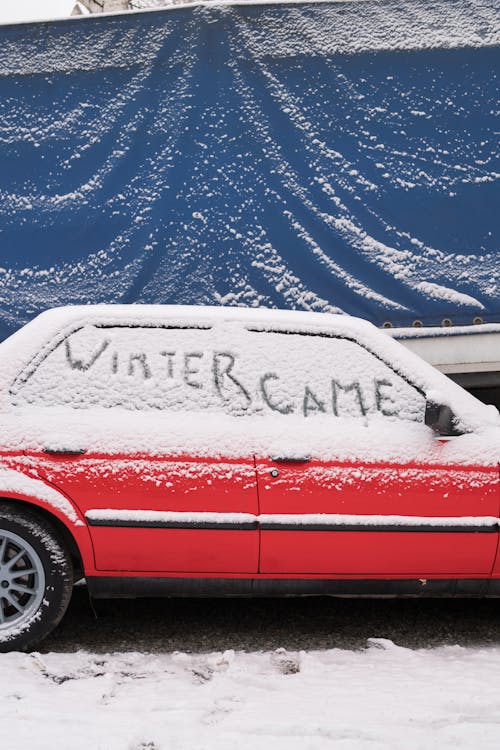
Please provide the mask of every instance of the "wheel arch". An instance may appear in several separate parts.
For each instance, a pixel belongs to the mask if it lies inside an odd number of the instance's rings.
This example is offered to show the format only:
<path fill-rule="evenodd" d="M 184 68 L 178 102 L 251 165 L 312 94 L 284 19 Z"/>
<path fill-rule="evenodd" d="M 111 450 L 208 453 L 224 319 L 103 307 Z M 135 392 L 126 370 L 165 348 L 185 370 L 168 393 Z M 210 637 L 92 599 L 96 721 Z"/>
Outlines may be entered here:
<path fill-rule="evenodd" d="M 83 575 L 94 568 L 94 560 L 93 549 L 89 532 L 86 524 L 82 522 L 72 523 L 70 528 L 65 517 L 61 514 L 38 498 L 24 497 L 0 490 L 0 505 L 4 504 L 11 509 L 25 509 L 49 523 L 60 540 L 68 550 L 75 566 L 75 570 Z"/>

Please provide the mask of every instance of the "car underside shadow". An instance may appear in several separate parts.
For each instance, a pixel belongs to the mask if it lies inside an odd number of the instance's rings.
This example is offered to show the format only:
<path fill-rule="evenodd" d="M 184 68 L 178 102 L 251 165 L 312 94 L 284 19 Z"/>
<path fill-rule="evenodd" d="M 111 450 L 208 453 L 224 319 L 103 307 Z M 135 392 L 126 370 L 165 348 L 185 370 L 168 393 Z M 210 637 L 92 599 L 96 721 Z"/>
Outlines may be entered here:
<path fill-rule="evenodd" d="M 368 638 L 387 638 L 404 647 L 415 648 L 437 647 L 445 645 L 479 646 L 500 644 L 500 601 L 493 599 L 358 599 L 323 597 L 281 598 L 244 598 L 100 600 L 94 603 L 95 614 L 90 604 L 86 588 L 82 586 L 75 589 L 72 601 L 62 623 L 44 642 L 41 651 L 72 652 L 80 649 L 99 652 L 138 651 L 165 653 L 176 651 L 194 652 L 221 651 L 228 649 L 249 651 L 272 650 L 277 648 L 319 650 L 332 648 L 359 649 L 366 647 Z"/>

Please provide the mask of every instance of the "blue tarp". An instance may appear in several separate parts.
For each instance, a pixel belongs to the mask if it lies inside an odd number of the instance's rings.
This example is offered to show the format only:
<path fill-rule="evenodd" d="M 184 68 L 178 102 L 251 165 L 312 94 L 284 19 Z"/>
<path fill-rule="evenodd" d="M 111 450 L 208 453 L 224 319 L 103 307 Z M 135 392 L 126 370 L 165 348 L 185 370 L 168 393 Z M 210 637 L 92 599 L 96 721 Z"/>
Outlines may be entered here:
<path fill-rule="evenodd" d="M 176 7 L 162 11 L 0 27 L 0 339 L 40 311 L 54 305 L 88 302 L 143 302 L 254 305 L 351 313 L 380 324 L 410 325 L 417 319 L 426 324 L 471 324 L 475 318 L 500 322 L 498 140 L 499 0 L 370 0 L 353 2 Z"/>

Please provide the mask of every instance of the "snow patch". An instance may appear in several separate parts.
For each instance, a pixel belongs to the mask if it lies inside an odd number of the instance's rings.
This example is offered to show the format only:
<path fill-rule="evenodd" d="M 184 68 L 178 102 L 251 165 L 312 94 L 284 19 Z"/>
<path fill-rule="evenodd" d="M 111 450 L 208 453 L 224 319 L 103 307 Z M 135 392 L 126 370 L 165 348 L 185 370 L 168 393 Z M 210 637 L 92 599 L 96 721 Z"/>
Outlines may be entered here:
<path fill-rule="evenodd" d="M 432 298 L 447 301 L 459 306 L 474 306 L 480 309 L 484 309 L 484 305 L 472 296 L 466 294 L 432 282 L 421 282 L 416 284 L 416 288 Z"/>

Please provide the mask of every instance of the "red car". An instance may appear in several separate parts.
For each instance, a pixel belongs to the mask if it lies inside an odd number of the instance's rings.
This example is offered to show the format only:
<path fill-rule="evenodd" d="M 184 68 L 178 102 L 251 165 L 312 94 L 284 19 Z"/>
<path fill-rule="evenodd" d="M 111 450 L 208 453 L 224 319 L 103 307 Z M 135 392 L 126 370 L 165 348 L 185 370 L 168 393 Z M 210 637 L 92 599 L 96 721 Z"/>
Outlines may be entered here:
<path fill-rule="evenodd" d="M 48 310 L 0 345 L 0 650 L 26 648 L 45 636 L 62 619 L 75 581 L 85 576 L 92 597 L 243 594 L 499 594 L 500 562 L 497 556 L 500 506 L 500 418 L 497 410 L 480 402 L 369 323 L 346 316 L 251 309 L 168 306 L 89 306 Z"/>

